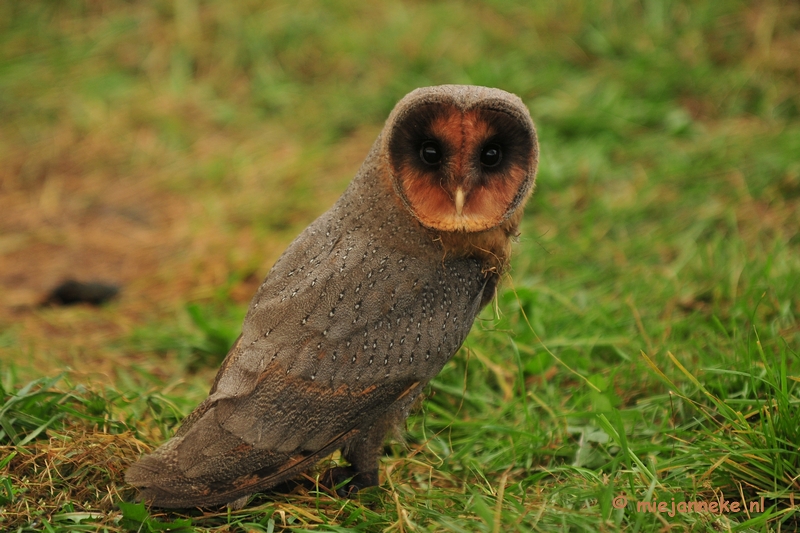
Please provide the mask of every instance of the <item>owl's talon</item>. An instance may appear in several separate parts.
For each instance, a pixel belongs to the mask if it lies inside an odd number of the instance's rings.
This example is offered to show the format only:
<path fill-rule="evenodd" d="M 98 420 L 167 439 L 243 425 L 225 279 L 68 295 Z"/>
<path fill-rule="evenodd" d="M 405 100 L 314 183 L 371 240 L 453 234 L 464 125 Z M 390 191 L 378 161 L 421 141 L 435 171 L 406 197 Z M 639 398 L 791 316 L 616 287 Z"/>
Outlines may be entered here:
<path fill-rule="evenodd" d="M 339 497 L 346 498 L 355 498 L 361 489 L 378 485 L 378 476 L 377 469 L 373 472 L 362 472 L 350 467 L 336 467 L 328 470 L 320 477 L 320 485 L 327 487 L 336 492 Z"/>

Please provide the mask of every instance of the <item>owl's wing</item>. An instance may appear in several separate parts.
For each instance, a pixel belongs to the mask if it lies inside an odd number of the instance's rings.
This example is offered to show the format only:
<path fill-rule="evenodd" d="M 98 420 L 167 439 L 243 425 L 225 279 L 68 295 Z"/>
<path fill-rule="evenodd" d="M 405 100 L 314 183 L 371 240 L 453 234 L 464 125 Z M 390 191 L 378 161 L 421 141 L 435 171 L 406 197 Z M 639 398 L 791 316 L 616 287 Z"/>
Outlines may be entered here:
<path fill-rule="evenodd" d="M 128 470 L 125 480 L 140 488 L 143 499 L 163 507 L 186 507 L 223 504 L 283 482 L 312 467 L 318 460 L 335 451 L 367 429 L 379 414 L 375 407 L 390 405 L 416 389 L 419 384 L 395 380 L 381 387 L 350 387 L 343 385 L 335 389 L 280 370 L 277 365 L 240 381 L 241 387 L 253 389 L 248 393 L 241 389 L 233 396 L 221 395 L 215 392 L 192 412 L 172 439 Z M 236 369 L 242 347 L 240 337 L 226 360 L 227 369 Z"/>
<path fill-rule="evenodd" d="M 228 456 L 231 450 L 246 451 L 255 455 L 264 454 L 280 457 L 299 457 L 315 454 L 356 431 L 367 426 L 387 407 L 414 390 L 420 384 L 411 377 L 389 380 L 383 384 L 342 384 L 334 388 L 329 383 L 313 380 L 286 371 L 279 362 L 274 362 L 256 376 L 250 377 L 253 390 L 247 394 L 240 390 L 233 396 L 221 395 L 218 389 L 201 405 L 175 436 L 185 441 L 179 448 L 178 463 L 183 473 L 190 478 L 199 478 L 217 473 L 219 469 L 219 457 Z M 262 465 L 244 465 L 245 471 Z M 235 361 L 226 368 L 236 367 Z"/>

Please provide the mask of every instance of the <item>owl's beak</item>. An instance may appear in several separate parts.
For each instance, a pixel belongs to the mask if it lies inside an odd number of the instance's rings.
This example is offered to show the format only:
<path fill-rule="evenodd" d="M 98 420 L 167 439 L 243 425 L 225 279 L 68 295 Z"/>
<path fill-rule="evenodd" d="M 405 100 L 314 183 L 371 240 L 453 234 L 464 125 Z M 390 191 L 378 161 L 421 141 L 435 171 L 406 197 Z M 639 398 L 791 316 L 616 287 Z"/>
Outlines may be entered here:
<path fill-rule="evenodd" d="M 460 216 L 462 215 L 463 208 L 465 200 L 465 195 L 464 190 L 460 187 L 458 187 L 455 192 L 455 206 L 457 215 Z"/>

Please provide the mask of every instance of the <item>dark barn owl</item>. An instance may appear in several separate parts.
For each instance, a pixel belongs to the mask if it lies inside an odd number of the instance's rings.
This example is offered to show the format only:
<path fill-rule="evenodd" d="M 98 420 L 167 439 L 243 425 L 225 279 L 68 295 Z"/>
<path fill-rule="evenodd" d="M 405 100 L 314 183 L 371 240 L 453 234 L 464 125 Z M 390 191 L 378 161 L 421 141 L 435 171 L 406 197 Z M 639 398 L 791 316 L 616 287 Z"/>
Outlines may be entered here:
<path fill-rule="evenodd" d="M 537 137 L 528 110 L 519 98 L 500 89 L 449 85 L 414 90 L 397 104 L 355 178 L 334 206 L 305 229 L 279 258 L 251 302 L 241 334 L 223 362 L 207 398 L 184 421 L 175 436 L 127 470 L 126 481 L 139 488 L 142 498 L 154 506 L 183 508 L 227 504 L 276 485 L 312 468 L 317 461 L 339 449 L 350 466 L 334 468 L 321 478 L 338 487 L 341 496 L 378 484 L 378 462 L 386 433 L 406 418 L 412 402 L 460 347 L 481 308 L 494 297 L 497 281 L 508 265 L 511 243 L 517 235 L 522 209 L 533 188 L 538 159 Z"/>

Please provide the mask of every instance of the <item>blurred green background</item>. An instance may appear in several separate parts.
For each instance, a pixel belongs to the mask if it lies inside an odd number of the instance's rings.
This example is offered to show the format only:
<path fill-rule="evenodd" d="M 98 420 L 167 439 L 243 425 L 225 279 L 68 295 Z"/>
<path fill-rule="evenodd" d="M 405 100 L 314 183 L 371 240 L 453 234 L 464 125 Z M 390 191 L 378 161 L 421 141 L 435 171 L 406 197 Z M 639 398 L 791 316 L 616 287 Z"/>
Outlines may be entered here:
<path fill-rule="evenodd" d="M 624 478 L 628 492 L 668 490 L 697 495 L 711 490 L 769 496 L 779 514 L 752 525 L 761 532 L 795 519 L 784 498 L 798 487 L 798 362 L 800 298 L 800 7 L 796 1 L 607 0 L 353 3 L 339 0 L 286 2 L 6 0 L 0 4 L 0 368 L 8 395 L 25 381 L 68 369 L 70 384 L 98 384 L 125 396 L 172 395 L 174 413 L 109 402 L 109 411 L 156 445 L 204 395 L 221 357 L 237 334 L 247 303 L 274 260 L 302 228 L 331 205 L 355 173 L 395 102 L 415 87 L 447 83 L 488 85 L 518 94 L 529 107 L 540 137 L 541 159 L 536 191 L 528 206 L 511 274 L 459 355 L 433 384 L 427 408 L 410 422 L 411 443 L 423 443 L 424 464 L 440 459 L 441 487 L 461 487 L 452 515 L 423 500 L 406 503 L 407 525 L 389 495 L 365 528 L 467 528 L 530 530 L 648 530 L 658 519 L 609 507 L 615 484 Z M 48 290 L 67 277 L 106 280 L 123 286 L 119 300 L 102 308 L 39 308 Z M 675 526 L 704 532 L 717 519 L 686 515 Z M 771 434 L 751 415 L 765 405 L 777 405 Z M 433 490 L 417 479 L 405 497 Z M 518 488 L 497 496 L 499 479 Z M 760 457 L 750 467 L 735 453 Z M 393 467 L 407 454 L 397 443 Z M 27 431 L 8 424 L 5 435 Z M 758 434 L 776 439 L 760 447 Z M 465 488 L 485 484 L 485 495 Z M 734 434 L 753 437 L 743 445 Z"/>

